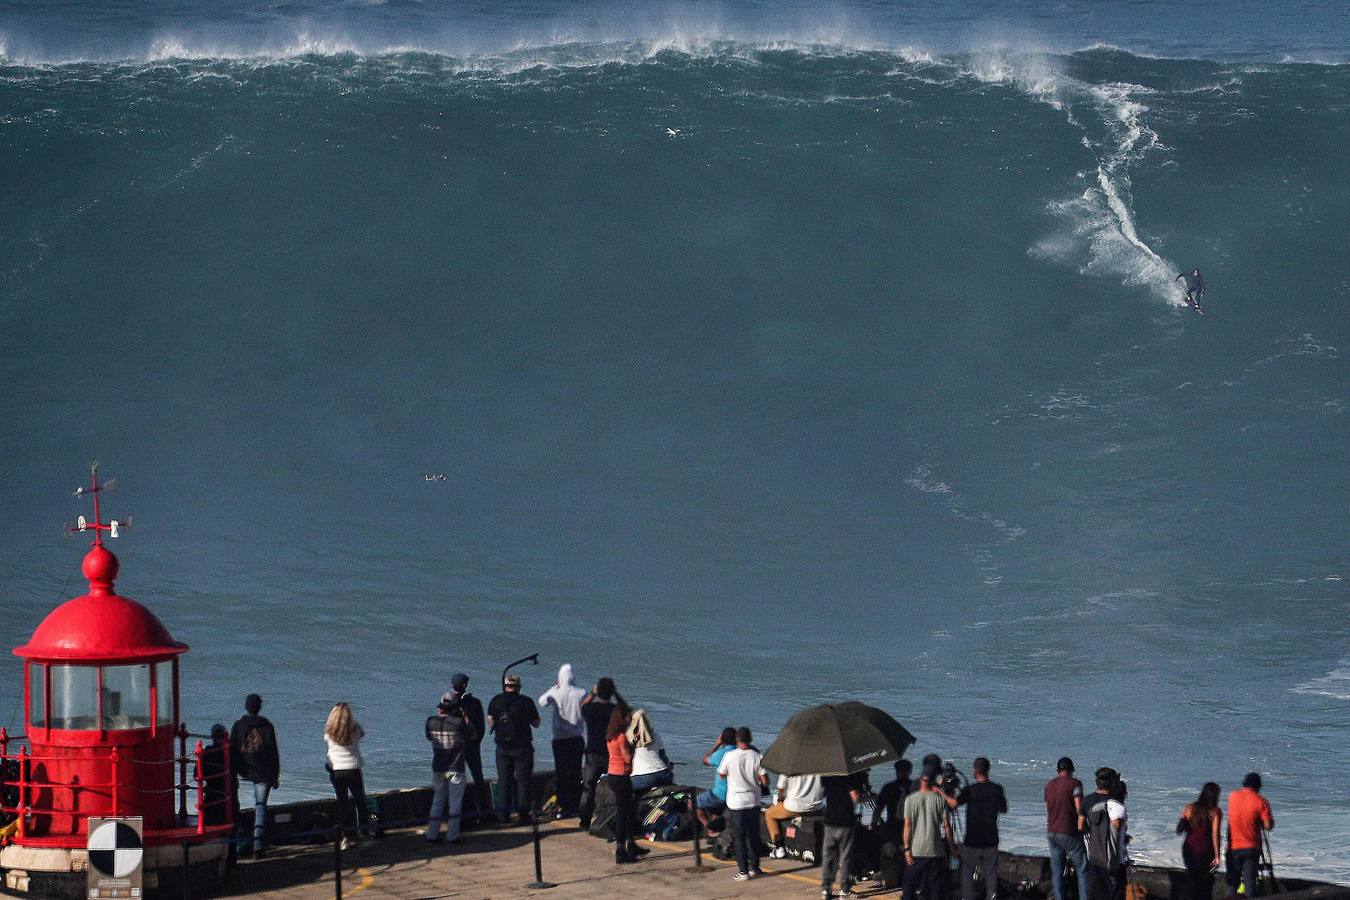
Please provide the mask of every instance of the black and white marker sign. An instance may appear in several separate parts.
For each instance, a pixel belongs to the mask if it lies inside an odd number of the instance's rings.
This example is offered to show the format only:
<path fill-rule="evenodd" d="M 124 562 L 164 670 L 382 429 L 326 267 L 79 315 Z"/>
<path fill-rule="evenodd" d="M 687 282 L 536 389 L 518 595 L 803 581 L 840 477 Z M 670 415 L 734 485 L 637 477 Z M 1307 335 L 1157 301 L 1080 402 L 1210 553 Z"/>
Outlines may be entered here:
<path fill-rule="evenodd" d="M 143 859 L 142 832 L 142 819 L 138 817 L 112 818 L 91 818 L 88 822 L 88 897 L 92 900 L 103 898 L 135 898 L 141 896 L 141 870 Z"/>

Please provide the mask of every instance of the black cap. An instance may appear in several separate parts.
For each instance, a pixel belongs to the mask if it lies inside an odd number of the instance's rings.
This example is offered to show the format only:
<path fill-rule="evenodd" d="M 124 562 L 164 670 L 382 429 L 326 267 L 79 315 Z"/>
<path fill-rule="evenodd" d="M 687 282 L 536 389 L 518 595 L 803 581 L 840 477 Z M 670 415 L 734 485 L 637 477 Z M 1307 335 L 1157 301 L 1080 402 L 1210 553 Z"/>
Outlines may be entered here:
<path fill-rule="evenodd" d="M 469 682 L 469 675 L 462 673 L 456 673 L 451 680 L 451 685 L 454 690 L 463 691 L 467 686 Z"/>
<path fill-rule="evenodd" d="M 921 778 L 930 782 L 930 784 L 938 780 L 939 774 L 939 767 L 933 764 L 925 765 L 921 775 Z"/>
<path fill-rule="evenodd" d="M 1071 758 L 1066 756 L 1059 759 L 1056 766 L 1057 771 L 1062 771 L 1071 773 L 1075 771 L 1075 767 Z"/>

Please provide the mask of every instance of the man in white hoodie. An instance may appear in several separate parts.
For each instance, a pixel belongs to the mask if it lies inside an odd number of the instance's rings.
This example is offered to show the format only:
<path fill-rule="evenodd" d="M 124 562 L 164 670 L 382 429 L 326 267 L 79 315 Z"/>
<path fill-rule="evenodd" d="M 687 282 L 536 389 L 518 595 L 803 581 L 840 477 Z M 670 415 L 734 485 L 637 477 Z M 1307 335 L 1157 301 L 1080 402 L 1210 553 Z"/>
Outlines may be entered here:
<path fill-rule="evenodd" d="M 558 803 L 557 819 L 577 816 L 581 789 L 581 768 L 586 745 L 585 738 L 586 729 L 580 709 L 587 692 L 574 685 L 573 665 L 565 662 L 559 669 L 557 683 L 546 691 L 538 700 L 541 707 L 552 707 L 553 735 L 552 747 L 555 765 L 556 792 Z"/>

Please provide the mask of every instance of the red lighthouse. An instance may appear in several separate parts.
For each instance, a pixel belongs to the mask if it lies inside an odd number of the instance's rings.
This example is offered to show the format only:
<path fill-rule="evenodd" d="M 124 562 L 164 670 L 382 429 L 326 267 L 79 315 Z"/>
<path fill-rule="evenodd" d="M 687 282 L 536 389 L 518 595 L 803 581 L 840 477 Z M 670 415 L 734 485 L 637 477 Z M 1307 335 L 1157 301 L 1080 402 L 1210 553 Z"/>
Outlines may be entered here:
<path fill-rule="evenodd" d="M 11 818 L 8 843 L 0 852 L 8 889 L 65 896 L 71 882 L 82 888 L 88 817 L 142 817 L 147 889 L 154 885 L 156 869 L 183 866 L 185 844 L 193 867 L 225 859 L 224 837 L 232 827 L 229 801 L 228 749 L 204 754 L 200 741 L 189 747 L 179 708 L 179 658 L 189 647 L 173 639 L 161 621 L 146 607 L 114 592 L 119 561 L 103 544 L 104 531 L 117 538 L 120 522 L 102 523 L 99 510 L 100 487 L 95 469 L 89 486 L 75 492 L 94 496 L 94 522 L 80 518 L 77 531 L 93 531 L 94 539 L 81 567 L 90 591 L 57 607 L 38 625 L 29 642 L 13 651 L 24 660 L 25 743 L 0 729 L 0 776 L 5 784 L 0 810 Z"/>

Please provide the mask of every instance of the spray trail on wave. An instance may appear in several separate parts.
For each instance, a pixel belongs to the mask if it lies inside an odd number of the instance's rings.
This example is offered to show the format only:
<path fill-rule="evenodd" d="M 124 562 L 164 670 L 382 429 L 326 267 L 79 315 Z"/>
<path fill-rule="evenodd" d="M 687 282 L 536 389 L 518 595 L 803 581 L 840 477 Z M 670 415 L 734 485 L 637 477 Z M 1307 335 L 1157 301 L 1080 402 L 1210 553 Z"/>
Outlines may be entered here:
<path fill-rule="evenodd" d="M 1119 278 L 1122 284 L 1147 288 L 1156 298 L 1177 306 L 1185 306 L 1174 286 L 1175 266 L 1156 252 L 1139 234 L 1131 197 L 1131 169 L 1158 144 L 1158 135 L 1141 120 L 1148 107 L 1135 98 L 1149 89 L 1129 83 L 1089 84 L 1066 74 L 1048 56 L 995 53 L 971 56 L 968 73 L 980 81 L 1010 85 L 1064 113 L 1069 123 L 1082 132 L 1081 144 L 1095 157 L 1095 173 L 1079 172 L 1086 185 L 1081 193 L 1048 204 L 1048 209 L 1060 223 L 1058 229 L 1033 245 L 1029 252 L 1035 257 L 1077 266 L 1082 274 Z"/>

